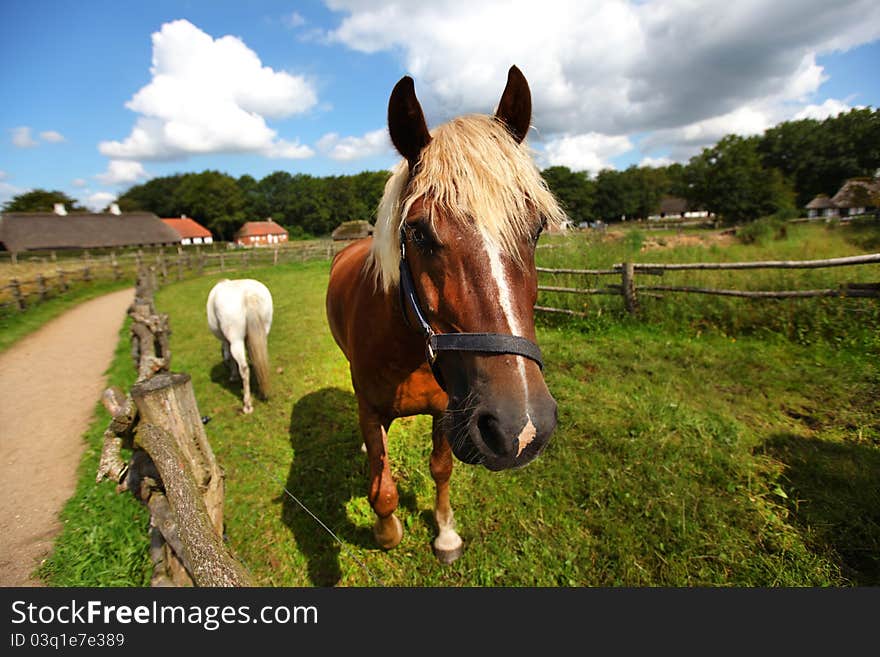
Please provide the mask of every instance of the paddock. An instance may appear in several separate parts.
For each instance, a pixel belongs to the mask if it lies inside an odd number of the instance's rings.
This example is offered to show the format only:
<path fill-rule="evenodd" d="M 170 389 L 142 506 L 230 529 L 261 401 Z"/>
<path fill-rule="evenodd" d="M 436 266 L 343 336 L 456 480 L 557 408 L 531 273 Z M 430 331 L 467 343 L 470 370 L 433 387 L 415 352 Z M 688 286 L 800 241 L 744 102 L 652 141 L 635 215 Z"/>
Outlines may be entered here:
<path fill-rule="evenodd" d="M 373 520 L 365 489 L 367 466 L 360 445 L 355 401 L 346 364 L 328 330 L 322 307 L 330 261 L 324 260 L 253 270 L 274 294 L 276 319 L 269 340 L 276 394 L 269 401 L 256 401 L 253 415 L 240 416 L 240 390 L 229 384 L 214 339 L 203 324 L 203 305 L 191 301 L 205 297 L 216 279 L 213 275 L 169 283 L 157 294 L 157 306 L 171 317 L 173 370 L 189 373 L 213 448 L 226 473 L 226 523 L 230 547 L 260 586 L 767 586 L 877 585 L 880 575 L 875 549 L 880 463 L 876 391 L 877 367 L 869 332 L 844 344 L 830 340 L 806 342 L 709 326 L 648 322 L 608 312 L 590 321 L 547 316 L 538 325 L 538 340 L 545 355 L 547 383 L 559 403 L 559 429 L 545 453 L 526 468 L 500 474 L 458 464 L 453 485 L 466 551 L 452 566 L 439 565 L 431 552 L 433 485 L 428 468 L 430 417 L 405 418 L 392 426 L 391 456 L 400 491 L 400 518 L 406 529 L 402 544 L 389 553 L 375 547 L 371 531 Z M 149 579 L 145 538 L 130 526 L 146 521 L 131 499 L 122 501 L 109 486 L 95 487 L 92 474 L 88 508 L 74 498 L 65 513 L 68 525 L 44 571 L 54 585 L 122 583 L 139 586 Z M 120 348 L 110 381 L 124 387 L 131 377 L 130 357 Z M 853 325 L 876 322 L 876 299 L 855 299 L 862 309 Z M 88 440 L 99 440 L 108 418 L 99 416 Z M 335 533 L 335 539 L 298 505 L 292 494 Z M 87 535 L 90 567 L 75 557 Z"/>

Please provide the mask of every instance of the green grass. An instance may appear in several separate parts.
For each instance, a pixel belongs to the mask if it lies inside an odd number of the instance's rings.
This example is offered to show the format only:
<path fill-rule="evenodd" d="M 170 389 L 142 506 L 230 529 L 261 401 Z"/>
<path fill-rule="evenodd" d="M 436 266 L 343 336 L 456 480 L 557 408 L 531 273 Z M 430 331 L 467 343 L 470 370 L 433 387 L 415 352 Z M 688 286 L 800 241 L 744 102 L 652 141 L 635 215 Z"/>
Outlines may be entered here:
<path fill-rule="evenodd" d="M 90 284 L 77 287 L 62 295 L 54 297 L 46 301 L 28 308 L 23 312 L 11 312 L 5 315 L 0 315 L 0 353 L 22 338 L 38 329 L 51 320 L 84 301 L 127 287 L 133 287 L 133 281 L 98 281 Z"/>
<path fill-rule="evenodd" d="M 172 370 L 190 372 L 211 443 L 226 472 L 226 519 L 229 544 L 260 585 L 277 586 L 504 586 L 828 586 L 880 585 L 880 367 L 864 341 L 814 341 L 807 345 L 781 333 L 696 330 L 690 321 L 644 321 L 610 313 L 583 321 L 541 320 L 538 338 L 545 355 L 547 383 L 559 403 L 559 425 L 544 455 L 524 470 L 494 473 L 456 462 L 451 485 L 452 503 L 466 552 L 453 566 L 440 566 L 431 553 L 433 485 L 428 466 L 430 421 L 426 416 L 397 420 L 390 429 L 390 461 L 401 494 L 398 514 L 406 529 L 401 545 L 387 553 L 375 547 L 371 534 L 373 515 L 366 498 L 367 474 L 347 364 L 326 327 L 323 302 L 330 263 L 320 261 L 249 272 L 273 290 L 275 318 L 269 341 L 274 393 L 269 402 L 256 401 L 253 415 L 241 416 L 241 386 L 228 383 L 218 341 L 206 329 L 204 302 L 215 276 L 168 285 L 157 296 L 158 309 L 171 315 Z M 147 581 L 145 513 L 128 494 L 116 496 L 110 483 L 94 484 L 98 441 L 108 419 L 104 413 L 91 432 L 79 490 L 65 511 L 65 530 L 42 572 L 52 585 L 140 585 Z M 126 334 L 111 371 L 118 382 L 133 375 Z M 341 547 L 285 494 L 284 486 L 335 531 L 345 546 Z"/>
<path fill-rule="evenodd" d="M 823 343 L 880 350 L 880 300 L 851 298 L 765 299 L 761 300 L 667 292 L 639 292 L 641 321 L 695 333 L 710 331 L 729 336 L 783 337 L 805 345 Z M 625 228 L 622 238 L 612 239 L 593 232 L 575 234 L 567 238 L 551 236 L 536 256 L 540 266 L 591 269 L 609 268 L 618 262 L 655 263 L 722 262 L 777 260 L 814 260 L 880 251 L 880 222 L 849 225 L 786 224 L 785 237 L 747 244 L 737 243 L 727 246 L 692 246 L 640 252 L 646 232 L 638 228 Z M 710 271 L 706 270 L 668 271 L 662 276 L 636 273 L 636 285 L 663 285 L 742 290 L 796 290 L 836 288 L 842 283 L 876 283 L 880 278 L 880 263 L 865 266 L 816 269 L 790 269 Z M 618 294 L 590 296 L 540 292 L 539 304 L 585 313 L 587 322 L 599 326 L 612 326 L 624 316 L 622 297 Z M 541 283 L 565 287 L 598 288 L 620 283 L 620 276 L 542 275 Z M 652 237 L 673 236 L 675 231 L 651 232 Z M 706 231 L 692 230 L 684 234 L 705 235 Z"/>

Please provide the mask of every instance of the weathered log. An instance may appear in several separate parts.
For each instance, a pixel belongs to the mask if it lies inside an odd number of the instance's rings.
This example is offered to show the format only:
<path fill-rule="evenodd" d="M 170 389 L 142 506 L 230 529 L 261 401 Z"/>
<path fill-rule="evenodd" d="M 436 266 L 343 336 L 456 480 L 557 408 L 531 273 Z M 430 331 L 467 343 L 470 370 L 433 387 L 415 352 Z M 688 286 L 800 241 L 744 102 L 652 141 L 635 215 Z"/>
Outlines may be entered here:
<path fill-rule="evenodd" d="M 169 504 L 166 495 L 159 491 L 154 491 L 150 496 L 147 505 L 151 514 L 151 525 L 160 531 L 165 541 L 184 564 L 188 570 L 192 572 L 192 565 L 185 562 L 185 551 L 180 538 L 179 529 L 176 517 Z"/>
<path fill-rule="evenodd" d="M 224 474 L 215 458 L 204 428 L 189 374 L 178 373 L 160 373 L 147 380 L 136 383 L 131 390 L 131 394 L 138 408 L 142 421 L 161 427 L 174 437 L 179 449 L 185 456 L 187 465 L 202 493 L 210 516 L 218 534 L 222 534 L 223 521 Z"/>
<path fill-rule="evenodd" d="M 100 483 L 104 478 L 108 478 L 121 485 L 129 467 L 122 459 L 121 450 L 124 441 L 129 443 L 125 446 L 131 447 L 131 434 L 136 423 L 137 411 L 132 399 L 117 387 L 106 388 L 102 396 L 102 402 L 112 417 L 110 424 L 104 433 L 102 451 L 95 482 Z"/>
<path fill-rule="evenodd" d="M 163 480 L 169 504 L 176 517 L 185 562 L 191 566 L 193 581 L 198 586 L 250 586 L 250 579 L 243 567 L 229 552 L 223 542 L 221 535 L 215 528 L 203 501 L 200 488 L 190 468 L 189 457 L 184 453 L 175 436 L 162 427 L 154 424 L 140 423 L 137 434 L 137 440 L 151 456 Z M 133 394 L 143 417 L 148 418 L 150 405 L 141 406 L 142 395 Z M 190 377 L 185 377 L 188 384 Z"/>

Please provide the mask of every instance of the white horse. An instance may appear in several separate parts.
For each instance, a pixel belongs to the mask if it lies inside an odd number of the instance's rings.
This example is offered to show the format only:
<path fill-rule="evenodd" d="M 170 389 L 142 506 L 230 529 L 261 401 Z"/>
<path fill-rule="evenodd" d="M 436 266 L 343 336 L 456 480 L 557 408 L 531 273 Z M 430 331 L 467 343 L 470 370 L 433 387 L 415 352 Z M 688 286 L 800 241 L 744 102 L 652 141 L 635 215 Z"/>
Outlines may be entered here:
<path fill-rule="evenodd" d="M 243 413 L 250 414 L 253 410 L 250 387 L 250 371 L 248 363 L 248 356 L 253 367 L 259 390 L 263 398 L 269 398 L 269 369 L 267 339 L 271 326 L 273 314 L 273 300 L 268 288 L 261 282 L 252 279 L 224 280 L 216 284 L 209 293 L 207 303 L 207 321 L 212 332 L 222 343 L 223 358 L 230 371 L 230 380 L 240 377 L 243 388 Z M 237 369 L 231 362 L 232 358 L 237 364 Z"/>

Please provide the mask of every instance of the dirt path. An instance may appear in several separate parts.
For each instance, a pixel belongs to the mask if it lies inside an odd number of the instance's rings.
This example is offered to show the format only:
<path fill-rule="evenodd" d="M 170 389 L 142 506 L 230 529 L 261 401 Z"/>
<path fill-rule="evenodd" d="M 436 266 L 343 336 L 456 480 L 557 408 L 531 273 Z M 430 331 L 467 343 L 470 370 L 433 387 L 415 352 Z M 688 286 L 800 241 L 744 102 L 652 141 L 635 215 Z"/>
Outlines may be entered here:
<path fill-rule="evenodd" d="M 118 334 L 134 294 L 133 289 L 126 289 L 85 302 L 48 323 L 36 332 L 22 339 L 0 355 L 0 586 L 41 586 L 30 574 L 47 555 L 60 528 L 58 513 L 75 488 L 77 467 L 85 447 L 82 437 L 93 417 L 93 412 L 105 386 L 105 374 L 118 342 Z"/>

